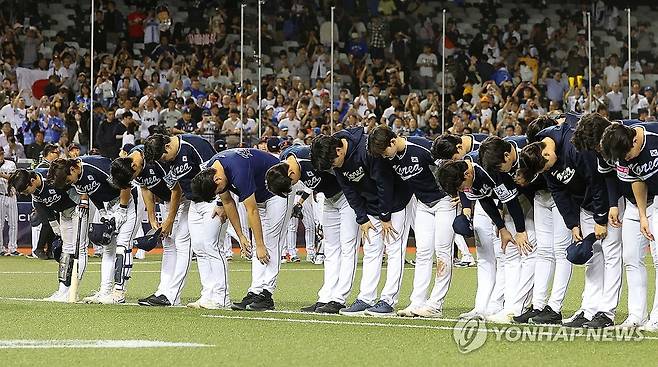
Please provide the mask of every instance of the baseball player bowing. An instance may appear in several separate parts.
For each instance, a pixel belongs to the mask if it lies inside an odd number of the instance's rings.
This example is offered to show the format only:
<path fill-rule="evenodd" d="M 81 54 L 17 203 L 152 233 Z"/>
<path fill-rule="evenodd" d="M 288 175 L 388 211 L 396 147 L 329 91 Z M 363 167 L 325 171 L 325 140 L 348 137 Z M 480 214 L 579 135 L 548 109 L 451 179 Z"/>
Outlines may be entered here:
<path fill-rule="evenodd" d="M 350 206 L 354 209 L 364 243 L 363 273 L 360 288 L 360 292 L 355 301 L 350 307 L 340 310 L 341 314 L 348 315 L 395 316 L 394 308 L 398 300 L 402 280 L 405 248 L 413 213 L 412 195 L 408 187 L 382 158 L 374 157 L 367 152 L 367 136 L 361 127 L 341 131 L 331 136 L 319 136 L 313 142 L 311 149 L 312 164 L 316 169 L 325 171 L 333 169 Z M 376 304 L 377 288 L 380 279 L 384 247 L 388 256 L 386 281 L 379 300 Z"/>
<path fill-rule="evenodd" d="M 269 169 L 266 176 L 267 184 L 270 191 L 279 196 L 294 195 L 291 188 L 300 183 L 317 194 L 325 194 L 321 222 L 325 236 L 324 251 L 325 255 L 324 268 L 324 282 L 318 293 L 318 300 L 312 305 L 300 309 L 305 312 L 329 313 L 336 314 L 345 307 L 345 302 L 350 292 L 356 271 L 359 226 L 356 221 L 356 214 L 347 201 L 334 175 L 329 172 L 316 170 L 311 163 L 309 146 L 295 145 L 283 151 L 281 157 L 282 161 Z"/>
<path fill-rule="evenodd" d="M 112 162 L 111 175 L 113 185 L 122 189 L 131 187 L 133 181 L 140 187 L 150 224 L 153 229 L 161 228 L 166 234 L 163 239 L 163 252 L 160 283 L 157 289 L 152 295 L 138 300 L 139 305 L 152 306 L 161 306 L 180 305 L 180 298 L 190 266 L 191 256 L 190 235 L 186 215 L 180 205 L 182 194 L 180 184 L 176 184 L 172 194 L 164 179 L 169 170 L 167 164 L 156 161 L 147 164 L 144 159 L 144 145 L 138 145 L 131 150 L 126 157 L 116 159 Z M 156 201 L 161 203 L 163 221 L 161 226 L 156 217 Z M 179 211 L 168 210 L 168 207 L 179 208 Z"/>
<path fill-rule="evenodd" d="M 612 325 L 621 287 L 621 233 L 619 229 L 608 225 L 608 202 L 605 181 L 596 171 L 596 156 L 590 152 L 578 152 L 572 142 L 574 124 L 568 120 L 560 126 L 550 127 L 539 132 L 536 137 L 538 141 L 523 148 L 520 157 L 522 165 L 518 175 L 525 181 L 530 181 L 539 173 L 543 174 L 556 205 L 568 228 L 572 231 L 573 238 L 576 242 L 593 232 L 597 238 L 592 257 L 587 264 L 585 274 L 585 285 L 580 309 L 571 318 L 564 322 L 564 326 L 598 328 Z"/>
<path fill-rule="evenodd" d="M 241 148 L 227 150 L 217 154 L 204 164 L 204 169 L 192 180 L 192 189 L 196 199 L 202 205 L 210 206 L 210 216 L 227 217 L 238 234 L 241 249 L 249 254 L 254 248 L 256 253 L 252 257 L 252 282 L 247 294 L 241 301 L 233 304 L 231 309 L 259 311 L 271 310 L 275 307 L 272 295 L 275 289 L 280 266 L 280 262 L 288 205 L 287 197 L 274 196 L 265 186 L 265 173 L 280 161 L 274 155 L 255 149 L 247 149 Z M 239 201 L 245 204 L 247 215 L 247 221 L 252 232 L 252 242 L 247 239 L 241 226 L 237 208 L 231 192 L 237 195 Z M 218 194 L 222 202 L 213 202 Z M 213 241 L 217 242 L 216 234 Z"/>
<path fill-rule="evenodd" d="M 161 224 L 163 237 L 170 236 L 177 217 L 179 226 L 175 235 L 181 235 L 181 241 L 186 237 L 185 233 L 189 232 L 192 249 L 196 255 L 202 289 L 200 298 L 186 306 L 193 308 L 218 309 L 230 306 L 227 276 L 228 270 L 225 256 L 220 250 L 218 241 L 220 222 L 213 213 L 213 206 L 200 202 L 194 202 L 194 195 L 191 188 L 192 179 L 201 171 L 201 165 L 215 154 L 214 148 L 208 141 L 199 136 L 186 134 L 175 136 L 156 134 L 146 139 L 144 146 L 144 159 L 149 164 L 158 161 L 164 163 L 168 169 L 165 179 L 166 184 L 172 191 L 166 220 Z M 187 260 L 182 256 L 177 258 L 176 267 L 180 265 L 177 274 L 184 277 L 183 270 Z M 185 252 L 185 243 L 181 242 L 180 251 Z"/>
<path fill-rule="evenodd" d="M 508 182 L 500 180 L 500 177 L 491 175 L 479 165 L 477 152 L 472 152 L 460 161 L 449 161 L 441 166 L 436 175 L 440 185 L 448 194 L 454 197 L 459 195 L 462 202 L 462 214 L 471 219 L 478 242 L 477 252 L 478 256 L 478 288 L 476 293 L 475 306 L 473 310 L 461 315 L 461 317 L 483 317 L 497 314 L 503 310 L 503 300 L 510 303 L 515 290 L 513 285 L 508 285 L 504 253 L 509 243 L 515 244 L 523 254 L 531 248 L 526 230 L 525 216 L 517 198 L 518 190 Z M 495 200 L 499 200 L 507 209 L 510 214 L 516 234 L 512 235 L 498 209 Z M 501 247 L 495 244 L 496 231 L 500 239 Z M 475 207 L 471 202 L 476 200 Z"/>
<path fill-rule="evenodd" d="M 20 169 L 13 173 L 9 180 L 9 185 L 23 195 L 31 195 L 34 207 L 41 218 L 47 218 L 49 224 L 56 236 L 61 236 L 62 242 L 62 251 L 59 261 L 59 269 L 58 274 L 59 288 L 45 301 L 60 302 L 67 302 L 71 299 L 77 301 L 77 294 L 70 298 L 69 294 L 74 260 L 76 234 L 74 229 L 81 218 L 75 213 L 76 203 L 74 199 L 75 195 L 70 195 L 71 190 L 55 188 L 52 184 L 46 181 L 47 169 L 36 169 L 32 171 Z M 85 243 L 81 240 L 79 244 L 80 248 L 77 275 L 81 280 L 87 264 L 87 255 Z"/>
<path fill-rule="evenodd" d="M 416 256 L 413 289 L 410 299 L 410 305 L 396 314 L 402 316 L 441 317 L 443 303 L 451 281 L 454 233 L 451 227 L 456 215 L 456 204 L 437 184 L 432 171 L 436 168 L 431 152 L 432 141 L 421 137 L 399 137 L 386 126 L 378 126 L 368 136 L 368 149 L 373 156 L 386 158 L 397 175 L 406 182 L 418 201 L 415 214 Z M 432 277 L 433 254 L 437 259 L 437 270 L 434 286 L 428 299 L 427 293 Z"/>
<path fill-rule="evenodd" d="M 622 229 L 624 233 L 627 225 L 626 216 L 636 218 L 639 223 L 640 231 L 647 241 L 643 241 L 639 241 L 632 233 L 637 231 L 637 223 L 630 223 L 629 237 L 624 236 L 624 244 L 623 255 L 626 266 L 629 286 L 629 319 L 622 325 L 627 326 L 642 323 L 642 319 L 646 314 L 646 271 L 644 267 L 644 257 L 646 246 L 648 241 L 655 241 L 654 233 L 658 227 L 656 211 L 656 196 L 658 192 L 658 137 L 658 123 L 647 123 L 638 125 L 612 124 L 606 128 L 601 140 L 602 155 L 610 162 L 616 162 L 617 177 L 625 183 L 630 183 L 633 196 L 636 202 L 636 206 L 629 205 L 626 209 Z M 654 298 L 654 304 L 648 320 L 643 327 L 646 331 L 658 331 L 658 304 Z M 654 244 L 652 251 L 654 259 L 654 264 L 658 263 Z M 618 220 L 613 217 L 615 213 L 611 209 L 611 220 L 618 225 Z M 636 292 L 632 297 L 630 291 Z"/>
<path fill-rule="evenodd" d="M 91 296 L 84 298 L 85 303 L 93 303 L 112 304 L 125 302 L 127 284 L 130 278 L 132 269 L 132 241 L 137 230 L 137 226 L 140 221 L 136 205 L 137 191 L 130 188 L 121 190 L 112 186 L 109 182 L 111 159 L 99 156 L 85 156 L 75 159 L 58 159 L 53 162 L 48 172 L 48 180 L 52 181 L 56 188 L 63 189 L 72 185 L 81 197 L 78 206 L 78 216 L 87 221 L 90 199 L 98 209 L 101 220 L 114 219 L 116 236 L 113 235 L 109 244 L 103 247 L 103 255 L 101 263 L 101 279 L 99 291 Z M 87 237 L 87 225 L 83 221 L 81 237 L 81 243 L 86 243 Z"/>

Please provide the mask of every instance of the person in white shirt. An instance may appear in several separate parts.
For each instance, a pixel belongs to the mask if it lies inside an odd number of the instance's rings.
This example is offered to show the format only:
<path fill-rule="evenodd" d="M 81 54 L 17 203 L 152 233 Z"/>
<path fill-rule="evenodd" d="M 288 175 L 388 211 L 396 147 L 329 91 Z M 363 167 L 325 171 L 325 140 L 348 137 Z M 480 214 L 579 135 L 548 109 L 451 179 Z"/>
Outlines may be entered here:
<path fill-rule="evenodd" d="M 324 82 L 320 79 L 319 78 L 316 82 L 316 87 L 311 91 L 312 95 L 312 101 L 314 105 L 322 106 L 322 95 L 326 93 L 327 94 L 329 94 L 329 90 L 325 88 L 324 87 Z"/>
<path fill-rule="evenodd" d="M 613 83 L 620 83 L 622 74 L 622 68 L 618 64 L 619 61 L 617 55 L 613 54 L 609 60 L 609 65 L 606 66 L 603 71 L 604 75 L 605 85 L 608 88 L 612 88 Z"/>
<path fill-rule="evenodd" d="M 133 119 L 138 124 L 139 124 L 141 119 L 139 114 L 138 113 L 138 112 L 132 110 L 132 102 L 129 98 L 124 101 L 124 107 L 122 108 L 117 109 L 115 113 L 116 116 L 123 116 L 124 112 L 131 112 Z"/>
<path fill-rule="evenodd" d="M 501 57 L 500 50 L 497 40 L 493 37 L 489 37 L 488 43 L 483 47 L 483 54 L 489 64 L 494 65 L 501 61 Z"/>
<path fill-rule="evenodd" d="M 431 89 L 434 87 L 434 83 L 435 69 L 438 64 L 438 60 L 436 55 L 432 51 L 431 46 L 425 45 L 423 49 L 423 53 L 418 56 L 416 63 L 419 68 L 419 86 L 422 89 Z"/>
<path fill-rule="evenodd" d="M 640 84 L 637 82 L 632 82 L 632 93 L 629 99 L 629 103 L 631 115 L 631 118 L 635 118 L 639 117 L 639 109 L 649 109 L 649 103 L 645 96 L 640 93 Z"/>
<path fill-rule="evenodd" d="M 266 91 L 266 95 L 260 102 L 260 109 L 264 109 L 268 106 L 274 106 L 276 100 L 273 89 L 269 88 Z"/>
<path fill-rule="evenodd" d="M 620 86 L 619 83 L 613 83 L 611 86 L 612 90 L 606 94 L 606 98 L 610 119 L 612 120 L 623 119 L 622 110 L 624 102 L 624 98 L 623 94 L 620 90 Z"/>
<path fill-rule="evenodd" d="M 0 149 L 0 245 L 0 256 L 21 256 L 17 249 L 18 210 L 16 193 L 8 186 L 8 180 L 13 172 L 16 171 L 16 164 L 12 161 L 5 159 L 4 149 Z M 8 246 L 4 248 L 3 231 L 5 224 L 5 217 L 9 226 L 9 237 Z"/>
<path fill-rule="evenodd" d="M 279 129 L 288 128 L 288 135 L 295 137 L 299 128 L 301 127 L 301 122 L 296 117 L 295 109 L 291 107 L 286 111 L 286 118 L 280 121 L 279 126 L 278 124 Z"/>
<path fill-rule="evenodd" d="M 390 100 L 391 106 L 390 106 L 384 110 L 382 116 L 381 121 L 386 123 L 387 124 L 388 124 L 388 120 L 391 115 L 395 113 L 395 109 L 399 108 L 401 103 L 399 99 L 400 98 L 395 97 Z"/>
<path fill-rule="evenodd" d="M 376 107 L 376 98 L 373 96 L 368 94 L 368 89 L 364 87 L 360 89 L 360 94 L 354 100 L 354 106 L 357 110 L 358 115 L 362 118 L 366 116 L 368 111 L 374 111 Z"/>
<path fill-rule="evenodd" d="M 149 129 L 150 127 L 158 124 L 160 113 L 160 104 L 156 98 L 151 97 L 143 104 L 140 111 L 141 121 L 139 128 L 139 138 L 143 139 L 147 138 L 150 134 Z"/>

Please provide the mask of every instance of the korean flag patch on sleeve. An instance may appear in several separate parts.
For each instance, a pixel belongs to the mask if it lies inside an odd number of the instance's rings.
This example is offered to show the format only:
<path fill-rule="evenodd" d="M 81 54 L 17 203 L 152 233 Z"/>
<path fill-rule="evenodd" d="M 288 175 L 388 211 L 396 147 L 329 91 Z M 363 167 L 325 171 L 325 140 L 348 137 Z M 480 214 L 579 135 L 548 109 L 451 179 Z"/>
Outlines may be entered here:
<path fill-rule="evenodd" d="M 515 197 L 517 196 L 517 189 L 509 190 L 506 186 L 502 184 L 493 188 L 493 190 L 496 195 L 502 203 L 505 203 L 511 200 Z"/>

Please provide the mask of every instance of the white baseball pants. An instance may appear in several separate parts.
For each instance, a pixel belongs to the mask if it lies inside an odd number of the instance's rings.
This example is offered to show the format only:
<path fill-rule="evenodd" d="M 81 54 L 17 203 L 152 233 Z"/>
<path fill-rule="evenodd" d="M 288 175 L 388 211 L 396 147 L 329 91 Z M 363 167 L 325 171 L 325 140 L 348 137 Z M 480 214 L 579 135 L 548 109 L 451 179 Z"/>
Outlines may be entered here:
<path fill-rule="evenodd" d="M 398 300 L 402 280 L 406 246 L 411 222 L 413 218 L 412 214 L 416 201 L 412 198 L 405 208 L 391 215 L 391 224 L 398 233 L 394 239 L 385 243 L 382 234 L 382 226 L 380 218 L 368 215 L 370 221 L 374 227 L 369 233 L 370 242 L 364 241 L 363 271 L 358 298 L 368 304 L 374 305 L 377 298 L 377 288 L 380 279 L 382 267 L 382 261 L 385 248 L 387 256 L 387 266 L 386 281 L 379 299 L 394 307 Z"/>
<path fill-rule="evenodd" d="M 537 244 L 533 296 L 532 304 L 534 309 L 543 310 L 547 304 L 556 312 L 561 312 L 563 303 L 572 272 L 572 264 L 566 259 L 566 249 L 572 242 L 572 233 L 566 226 L 562 217 L 554 202 L 550 192 L 543 190 L 536 193 L 534 201 L 534 215 L 535 233 Z M 549 287 L 552 279 L 553 281 L 549 299 Z"/>
<path fill-rule="evenodd" d="M 475 311 L 481 314 L 491 314 L 496 313 L 503 309 L 505 276 L 504 267 L 505 263 L 495 225 L 477 200 L 473 210 L 473 226 L 476 238 L 477 264 L 477 288 L 475 302 Z"/>
<path fill-rule="evenodd" d="M 161 269 L 161 276 L 159 285 L 155 295 L 165 295 L 172 305 L 180 305 L 180 297 L 189 271 L 191 260 L 191 241 L 188 216 L 189 213 L 190 201 L 183 199 L 180 204 L 174 222 L 171 235 L 163 239 L 163 253 Z M 166 218 L 169 211 L 169 203 L 160 204 L 161 210 L 162 218 Z"/>
<path fill-rule="evenodd" d="M 416 206 L 415 225 L 416 251 L 416 260 L 414 275 L 413 290 L 410 298 L 411 306 L 417 307 L 427 304 L 440 310 L 450 285 L 452 273 L 453 245 L 455 235 L 452 226 L 456 213 L 456 208 L 450 197 L 446 196 L 432 207 L 430 207 L 419 201 Z M 442 272 L 436 272 L 434 285 L 428 300 L 427 292 L 432 278 L 433 257 L 436 256 L 437 264 L 443 263 L 444 268 Z"/>
<path fill-rule="evenodd" d="M 628 286 L 628 316 L 644 322 L 647 318 L 647 294 L 648 286 L 646 266 L 644 260 L 649 242 L 640 231 L 639 212 L 636 205 L 626 200 L 622 223 L 623 263 L 626 271 L 626 275 Z M 652 233 L 654 227 L 653 221 L 655 206 L 651 205 L 647 210 L 647 215 L 652 226 Z"/>
<path fill-rule="evenodd" d="M 529 306 L 533 291 L 534 274 L 537 251 L 533 208 L 531 208 L 525 212 L 525 227 L 528 240 L 532 247 L 532 251 L 526 255 L 522 255 L 515 244 L 508 244 L 504 255 L 505 259 L 505 296 L 504 309 L 510 314 L 517 316 L 522 314 L 524 310 Z M 505 216 L 506 227 L 512 235 L 516 235 L 517 232 L 511 216 L 507 213 Z"/>
<path fill-rule="evenodd" d="M 201 294 L 200 301 L 213 302 L 223 306 L 231 305 L 229 294 L 228 271 L 226 259 L 220 244 L 220 238 L 224 238 L 225 234 L 220 230 L 227 227 L 222 226 L 218 217 L 213 217 L 216 202 L 190 202 L 187 218 L 191 244 L 191 248 L 197 256 L 197 262 L 201 284 Z"/>
<path fill-rule="evenodd" d="M 315 255 L 315 216 L 312 197 L 308 197 L 302 205 L 302 213 L 303 217 L 302 221 L 305 231 L 305 246 L 307 254 Z M 297 231 L 299 223 L 299 219 L 297 218 L 291 217 L 287 227 L 287 234 L 286 238 L 287 250 L 288 255 L 293 256 L 297 256 L 297 250 L 296 246 L 297 242 Z M 294 195 L 294 200 L 293 205 L 298 202 L 300 195 Z"/>
<path fill-rule="evenodd" d="M 7 246 L 8 252 L 13 252 L 18 250 L 17 242 L 18 212 L 16 195 L 8 196 L 4 195 L 0 195 L 0 243 L 4 248 L 4 232 L 5 220 L 7 221 L 9 228 L 8 234 L 9 238 Z"/>
<path fill-rule="evenodd" d="M 324 280 L 322 288 L 318 291 L 318 302 L 326 303 L 333 301 L 344 304 L 351 290 L 356 271 L 357 261 L 359 227 L 356 221 L 356 215 L 342 192 L 331 198 L 324 198 L 323 203 L 324 207 L 322 221 L 325 236 L 324 240 Z"/>

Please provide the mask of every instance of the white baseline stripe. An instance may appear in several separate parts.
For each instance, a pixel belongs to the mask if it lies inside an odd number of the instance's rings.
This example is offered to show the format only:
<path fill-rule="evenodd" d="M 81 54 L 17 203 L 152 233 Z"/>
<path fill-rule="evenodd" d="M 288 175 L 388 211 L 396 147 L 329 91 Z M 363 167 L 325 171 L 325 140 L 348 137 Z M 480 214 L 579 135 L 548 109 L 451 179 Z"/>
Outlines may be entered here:
<path fill-rule="evenodd" d="M 0 271 L 0 274 L 9 274 L 7 275 L 16 274 L 57 274 L 57 271 Z M 292 272 L 319 271 L 323 271 L 323 268 L 309 268 L 307 269 L 281 269 L 281 271 Z M 160 270 L 133 270 L 132 273 L 160 273 Z M 251 269 L 235 269 L 229 271 L 230 273 L 235 272 L 251 272 Z M 96 270 L 86 270 L 85 273 L 100 273 L 100 271 Z M 198 270 L 190 270 L 190 272 L 198 272 Z"/>
<path fill-rule="evenodd" d="M 172 342 L 145 340 L 22 340 L 0 340 L 0 349 L 41 349 L 64 348 L 150 348 L 173 347 L 214 347 L 214 345 L 209 345 L 196 343 L 180 342 Z"/>

